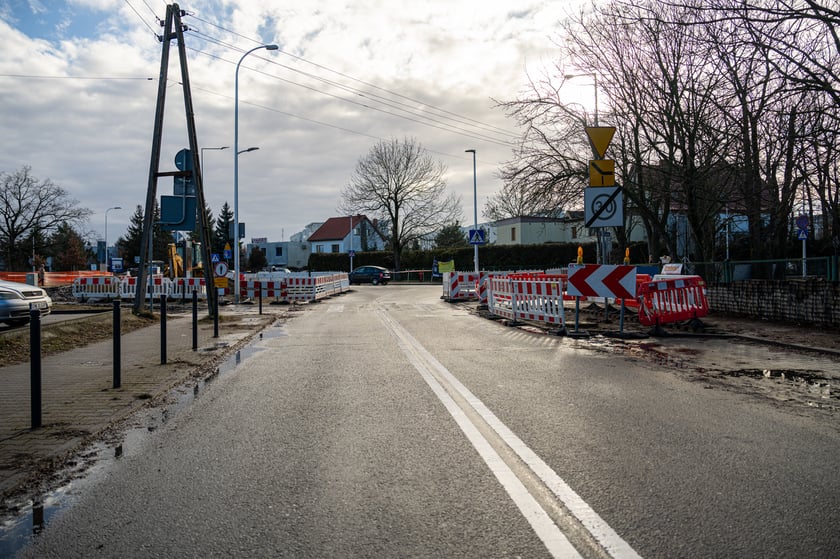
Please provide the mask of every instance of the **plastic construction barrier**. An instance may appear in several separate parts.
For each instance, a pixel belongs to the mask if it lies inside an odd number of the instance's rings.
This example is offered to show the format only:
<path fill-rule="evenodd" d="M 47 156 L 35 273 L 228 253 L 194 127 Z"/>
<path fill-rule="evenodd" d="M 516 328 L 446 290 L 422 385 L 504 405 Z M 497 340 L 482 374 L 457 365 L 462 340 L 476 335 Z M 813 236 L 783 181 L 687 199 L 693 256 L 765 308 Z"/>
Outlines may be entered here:
<path fill-rule="evenodd" d="M 565 316 L 562 285 L 559 275 L 535 274 L 514 274 L 507 277 L 489 278 L 488 308 L 491 313 L 514 321 L 525 320 L 545 323 L 565 327 Z"/>
<path fill-rule="evenodd" d="M 247 280 L 241 284 L 240 297 L 245 298 L 258 299 L 261 295 L 263 299 L 287 302 L 287 289 L 285 280 Z"/>
<path fill-rule="evenodd" d="M 641 325 L 654 326 L 701 318 L 708 315 L 709 309 L 705 291 L 705 282 L 700 276 L 692 276 L 667 279 L 660 279 L 637 285 L 639 290 L 638 296 L 639 306 L 638 317 Z"/>
<path fill-rule="evenodd" d="M 336 272 L 310 276 L 290 276 L 285 279 L 287 290 L 286 300 L 290 302 L 310 302 L 319 300 L 323 298 L 333 296 L 345 292 L 349 290 L 349 283 L 348 274 L 343 272 Z"/>
<path fill-rule="evenodd" d="M 87 299 L 116 298 L 120 297 L 120 279 L 113 276 L 93 276 L 91 277 L 81 277 L 74 280 L 72 290 L 74 298 L 81 299 Z"/>
<path fill-rule="evenodd" d="M 445 272 L 443 275 L 443 298 L 449 302 L 476 299 L 478 298 L 478 291 L 479 275 L 474 272 Z"/>
<path fill-rule="evenodd" d="M 177 278 L 173 281 L 172 292 L 167 296 L 178 297 L 182 299 L 191 299 L 193 291 L 196 291 L 198 299 L 206 299 L 207 294 L 205 280 L 204 278 Z"/>
<path fill-rule="evenodd" d="M 617 298 L 615 302 L 618 306 L 624 303 L 625 307 L 634 309 L 638 309 L 640 305 L 639 300 L 641 299 L 637 297 L 636 299 L 625 299 Z M 651 282 L 651 276 L 647 274 L 640 274 L 636 273 L 636 292 L 638 295 L 641 291 L 641 285 Z"/>
<path fill-rule="evenodd" d="M 73 297 L 81 300 L 94 299 L 107 299 L 118 298 L 126 300 L 136 298 L 138 277 L 128 277 L 101 276 L 99 277 L 81 277 L 74 280 L 73 285 Z M 146 298 L 153 300 L 160 299 L 164 294 L 169 298 L 192 297 L 192 291 L 196 290 L 198 299 L 205 299 L 207 295 L 204 278 L 192 278 L 172 280 L 161 276 L 150 276 L 147 281 Z"/>
<path fill-rule="evenodd" d="M 477 287 L 476 286 L 479 304 L 484 305 L 488 305 L 489 291 L 489 281 L 494 278 L 505 278 L 516 272 L 510 271 L 495 271 L 493 272 L 481 271 L 479 275 L 479 281 Z"/>

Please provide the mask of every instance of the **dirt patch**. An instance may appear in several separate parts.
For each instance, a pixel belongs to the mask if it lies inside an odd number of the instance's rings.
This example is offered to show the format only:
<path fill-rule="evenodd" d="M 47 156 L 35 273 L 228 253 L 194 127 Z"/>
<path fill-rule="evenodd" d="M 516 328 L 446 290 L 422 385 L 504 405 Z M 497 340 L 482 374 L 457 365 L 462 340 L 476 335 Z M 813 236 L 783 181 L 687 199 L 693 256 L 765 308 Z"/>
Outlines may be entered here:
<path fill-rule="evenodd" d="M 79 319 L 50 324 L 41 324 L 41 356 L 48 356 L 91 344 L 100 341 L 113 338 L 113 313 L 104 312 Z M 0 337 L 0 368 L 29 361 L 31 355 L 30 328 L 22 328 L 13 332 L 9 332 Z M 122 312 L 120 318 L 120 331 L 124 334 L 159 322 L 157 318 L 135 315 L 128 312 Z"/>

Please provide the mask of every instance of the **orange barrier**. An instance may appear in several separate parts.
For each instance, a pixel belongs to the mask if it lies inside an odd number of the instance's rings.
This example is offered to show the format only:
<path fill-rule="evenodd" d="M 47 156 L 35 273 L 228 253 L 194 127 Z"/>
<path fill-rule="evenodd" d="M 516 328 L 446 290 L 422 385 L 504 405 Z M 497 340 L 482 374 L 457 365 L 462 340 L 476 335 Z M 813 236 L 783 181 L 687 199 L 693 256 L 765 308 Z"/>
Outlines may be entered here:
<path fill-rule="evenodd" d="M 706 297 L 704 280 L 697 276 L 669 279 L 664 279 L 642 283 L 637 286 L 639 306 L 638 317 L 641 324 L 649 326 L 659 326 L 663 324 L 695 319 L 708 315 L 709 309 Z"/>
<path fill-rule="evenodd" d="M 44 277 L 44 287 L 54 287 L 74 284 L 73 283 L 78 278 L 110 276 L 113 274 L 103 272 L 88 270 L 64 272 L 45 272 Z M 10 281 L 21 283 L 26 283 L 27 275 L 35 272 L 0 272 L 0 279 Z"/>

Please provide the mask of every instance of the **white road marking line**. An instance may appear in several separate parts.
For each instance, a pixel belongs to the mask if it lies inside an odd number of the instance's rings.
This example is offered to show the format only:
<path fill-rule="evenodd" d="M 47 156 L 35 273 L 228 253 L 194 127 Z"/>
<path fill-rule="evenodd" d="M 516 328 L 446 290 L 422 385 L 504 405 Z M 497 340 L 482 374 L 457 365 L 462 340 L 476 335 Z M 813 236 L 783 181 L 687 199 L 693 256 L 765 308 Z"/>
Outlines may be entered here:
<path fill-rule="evenodd" d="M 383 310 L 379 309 L 380 316 L 403 344 L 417 354 L 411 361 L 414 365 L 432 387 L 432 382 L 442 390 L 444 390 L 432 375 L 431 381 L 426 376 L 431 374 L 425 368 L 428 362 L 469 404 L 522 460 L 543 482 L 578 520 L 611 557 L 618 559 L 641 559 L 640 555 L 625 541 L 554 471 L 505 425 L 474 395 L 410 334 Z M 459 410 L 465 421 L 469 421 L 460 409 Z M 488 444 L 482 435 L 478 434 L 484 442 Z M 452 399 L 444 392 L 446 398 Z M 452 405 L 458 406 L 453 400 Z"/>
<path fill-rule="evenodd" d="M 529 492 L 522 482 L 507 465 L 429 370 L 428 365 L 423 358 L 423 346 L 381 309 L 378 315 L 395 336 L 404 353 L 442 403 L 524 516 L 554 558 L 580 558 L 581 556 L 545 511 Z"/>

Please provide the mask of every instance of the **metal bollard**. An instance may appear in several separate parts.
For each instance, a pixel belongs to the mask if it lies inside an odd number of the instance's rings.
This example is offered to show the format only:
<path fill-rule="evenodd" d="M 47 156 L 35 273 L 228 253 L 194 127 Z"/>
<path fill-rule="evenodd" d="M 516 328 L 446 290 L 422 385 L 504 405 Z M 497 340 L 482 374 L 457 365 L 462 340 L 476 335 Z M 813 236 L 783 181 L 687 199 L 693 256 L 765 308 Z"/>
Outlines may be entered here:
<path fill-rule="evenodd" d="M 259 304 L 259 315 L 263 315 L 263 295 L 262 284 L 258 282 L 259 296 L 258 294 Z"/>
<path fill-rule="evenodd" d="M 218 294 L 215 300 L 215 308 L 213 314 L 213 338 L 219 338 L 219 313 Z"/>
<path fill-rule="evenodd" d="M 31 425 L 32 429 L 36 429 L 42 426 L 42 401 L 41 378 L 42 369 L 41 364 L 41 313 L 39 309 L 30 309 L 30 375 Z"/>
<path fill-rule="evenodd" d="M 167 338 L 166 319 L 167 299 L 166 295 L 162 295 L 160 299 L 161 309 L 160 315 L 161 327 L 160 331 L 161 335 L 161 357 L 160 362 L 162 365 L 167 363 Z"/>
<path fill-rule="evenodd" d="M 192 350 L 196 351 L 198 347 L 198 321 L 197 298 L 197 291 L 193 289 L 192 294 Z"/>
<path fill-rule="evenodd" d="M 121 324 L 120 313 L 121 301 L 117 299 L 113 301 L 113 388 L 117 389 L 121 387 Z"/>

